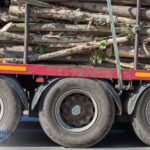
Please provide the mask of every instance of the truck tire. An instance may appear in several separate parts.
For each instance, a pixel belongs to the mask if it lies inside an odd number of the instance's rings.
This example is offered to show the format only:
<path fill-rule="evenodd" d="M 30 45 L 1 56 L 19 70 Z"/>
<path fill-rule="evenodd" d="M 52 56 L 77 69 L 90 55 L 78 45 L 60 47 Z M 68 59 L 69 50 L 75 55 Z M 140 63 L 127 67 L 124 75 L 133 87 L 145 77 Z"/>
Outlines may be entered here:
<path fill-rule="evenodd" d="M 134 111 L 132 123 L 133 128 L 136 134 L 139 138 L 139 139 L 145 143 L 145 144 L 150 145 L 150 88 L 148 89 L 143 93 L 142 94 L 138 101 L 136 105 L 136 107 Z"/>
<path fill-rule="evenodd" d="M 0 79 L 0 142 L 4 142 L 7 138 L 11 136 L 16 128 L 20 120 L 22 112 L 20 99 L 19 98 L 17 94 L 11 86 L 6 80 L 2 79 Z"/>
<path fill-rule="evenodd" d="M 115 113 L 115 109 L 114 102 L 110 99 L 102 86 L 97 82 L 93 80 L 88 79 L 76 78 L 66 78 L 57 82 L 52 88 L 47 90 L 43 97 L 43 101 L 40 102 L 39 111 L 39 117 L 41 125 L 46 134 L 50 138 L 55 142 L 63 146 L 68 147 L 89 147 L 95 144 L 104 138 L 111 128 L 114 120 Z"/>

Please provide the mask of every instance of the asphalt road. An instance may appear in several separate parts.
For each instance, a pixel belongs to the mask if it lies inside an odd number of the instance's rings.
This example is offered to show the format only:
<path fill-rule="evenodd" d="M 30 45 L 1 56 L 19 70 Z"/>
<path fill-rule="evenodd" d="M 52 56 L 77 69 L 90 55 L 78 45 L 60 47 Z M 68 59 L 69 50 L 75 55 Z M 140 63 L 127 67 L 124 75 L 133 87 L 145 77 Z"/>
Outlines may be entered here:
<path fill-rule="evenodd" d="M 16 131 L 10 139 L 4 143 L 0 144 L 0 150 L 64 150 L 67 148 L 64 148 L 56 144 L 49 139 L 42 130 L 38 122 L 38 120 L 32 120 L 25 117 L 19 125 L 19 126 Z M 85 150 L 95 149 L 96 150 L 150 150 L 150 147 L 149 147 L 145 145 L 137 138 L 132 130 L 130 132 L 125 130 L 119 129 L 120 130 L 112 129 L 105 139 L 92 148 L 86 149 Z"/>

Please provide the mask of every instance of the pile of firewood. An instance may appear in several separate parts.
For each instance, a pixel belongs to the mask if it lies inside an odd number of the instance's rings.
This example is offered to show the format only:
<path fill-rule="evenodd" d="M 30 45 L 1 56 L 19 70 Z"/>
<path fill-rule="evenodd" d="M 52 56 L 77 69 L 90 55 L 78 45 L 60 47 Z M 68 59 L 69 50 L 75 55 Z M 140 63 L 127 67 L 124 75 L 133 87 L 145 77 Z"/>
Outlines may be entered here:
<path fill-rule="evenodd" d="M 23 63 L 23 53 L 24 49 L 23 45 L 24 41 L 24 29 L 25 3 L 28 3 L 30 7 L 29 30 L 29 54 L 28 59 L 29 63 L 43 63 L 47 64 L 52 63 L 54 64 L 59 63 L 64 64 L 68 63 L 77 64 L 87 64 L 98 65 L 106 67 L 115 66 L 115 59 L 114 55 L 113 42 L 111 34 L 110 23 L 106 0 L 34 0 L 11 0 L 10 8 L 0 9 L 0 22 L 1 26 L 0 33 L 0 63 Z M 119 48 L 119 52 L 121 63 L 120 62 L 121 67 L 133 69 L 133 67 L 135 26 L 136 10 L 136 0 L 128 1 L 130 0 L 112 0 L 113 5 L 112 5 L 117 36 L 117 40 Z M 150 32 L 150 0 L 142 0 L 141 26 L 139 31 L 141 36 L 140 36 L 139 61 L 138 68 L 145 69 L 149 69 L 150 48 L 149 44 L 150 40 L 149 36 Z"/>

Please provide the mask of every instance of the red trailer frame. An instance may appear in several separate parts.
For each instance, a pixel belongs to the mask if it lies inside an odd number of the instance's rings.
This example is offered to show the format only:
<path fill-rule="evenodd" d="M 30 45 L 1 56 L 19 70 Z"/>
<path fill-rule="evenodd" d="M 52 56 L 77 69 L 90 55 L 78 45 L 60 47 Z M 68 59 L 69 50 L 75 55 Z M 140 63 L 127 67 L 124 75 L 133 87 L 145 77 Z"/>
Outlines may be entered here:
<path fill-rule="evenodd" d="M 28 65 L 20 64 L 0 64 L 0 74 L 7 74 L 26 75 L 35 75 L 48 76 L 52 76 L 59 77 L 57 76 L 70 77 L 76 77 L 95 78 L 116 79 L 118 79 L 117 72 L 118 71 L 114 68 L 106 68 L 87 66 L 75 66 L 67 65 L 69 66 L 57 65 L 40 65 L 26 64 Z M 150 71 L 138 70 L 122 70 L 122 76 L 123 80 L 150 80 Z"/>

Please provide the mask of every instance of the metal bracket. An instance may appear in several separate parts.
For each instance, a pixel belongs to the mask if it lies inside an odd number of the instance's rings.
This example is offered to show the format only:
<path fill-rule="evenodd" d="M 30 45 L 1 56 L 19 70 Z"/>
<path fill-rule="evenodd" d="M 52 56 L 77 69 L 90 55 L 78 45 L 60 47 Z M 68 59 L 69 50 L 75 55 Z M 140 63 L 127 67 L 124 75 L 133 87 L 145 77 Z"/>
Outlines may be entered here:
<path fill-rule="evenodd" d="M 116 34 L 114 22 L 112 8 L 111 4 L 111 0 L 107 0 L 108 10 L 109 10 L 110 22 L 112 34 L 113 40 L 114 49 L 115 53 L 116 63 L 117 70 L 119 83 L 119 89 L 123 90 L 122 89 L 124 88 L 123 83 L 121 69 L 120 64 L 120 60 L 118 51 L 118 47 L 116 38 Z"/>
<path fill-rule="evenodd" d="M 27 4 L 25 4 L 25 30 L 24 37 L 25 35 L 24 42 L 24 58 L 23 63 L 26 64 L 28 63 L 28 46 L 29 32 L 29 5 Z"/>
<path fill-rule="evenodd" d="M 139 31 L 141 16 L 141 0 L 137 0 L 137 11 L 136 20 L 136 24 L 135 29 L 136 27 L 135 34 L 135 45 L 134 60 L 134 69 L 137 69 L 138 60 L 138 56 L 139 42 Z"/>

